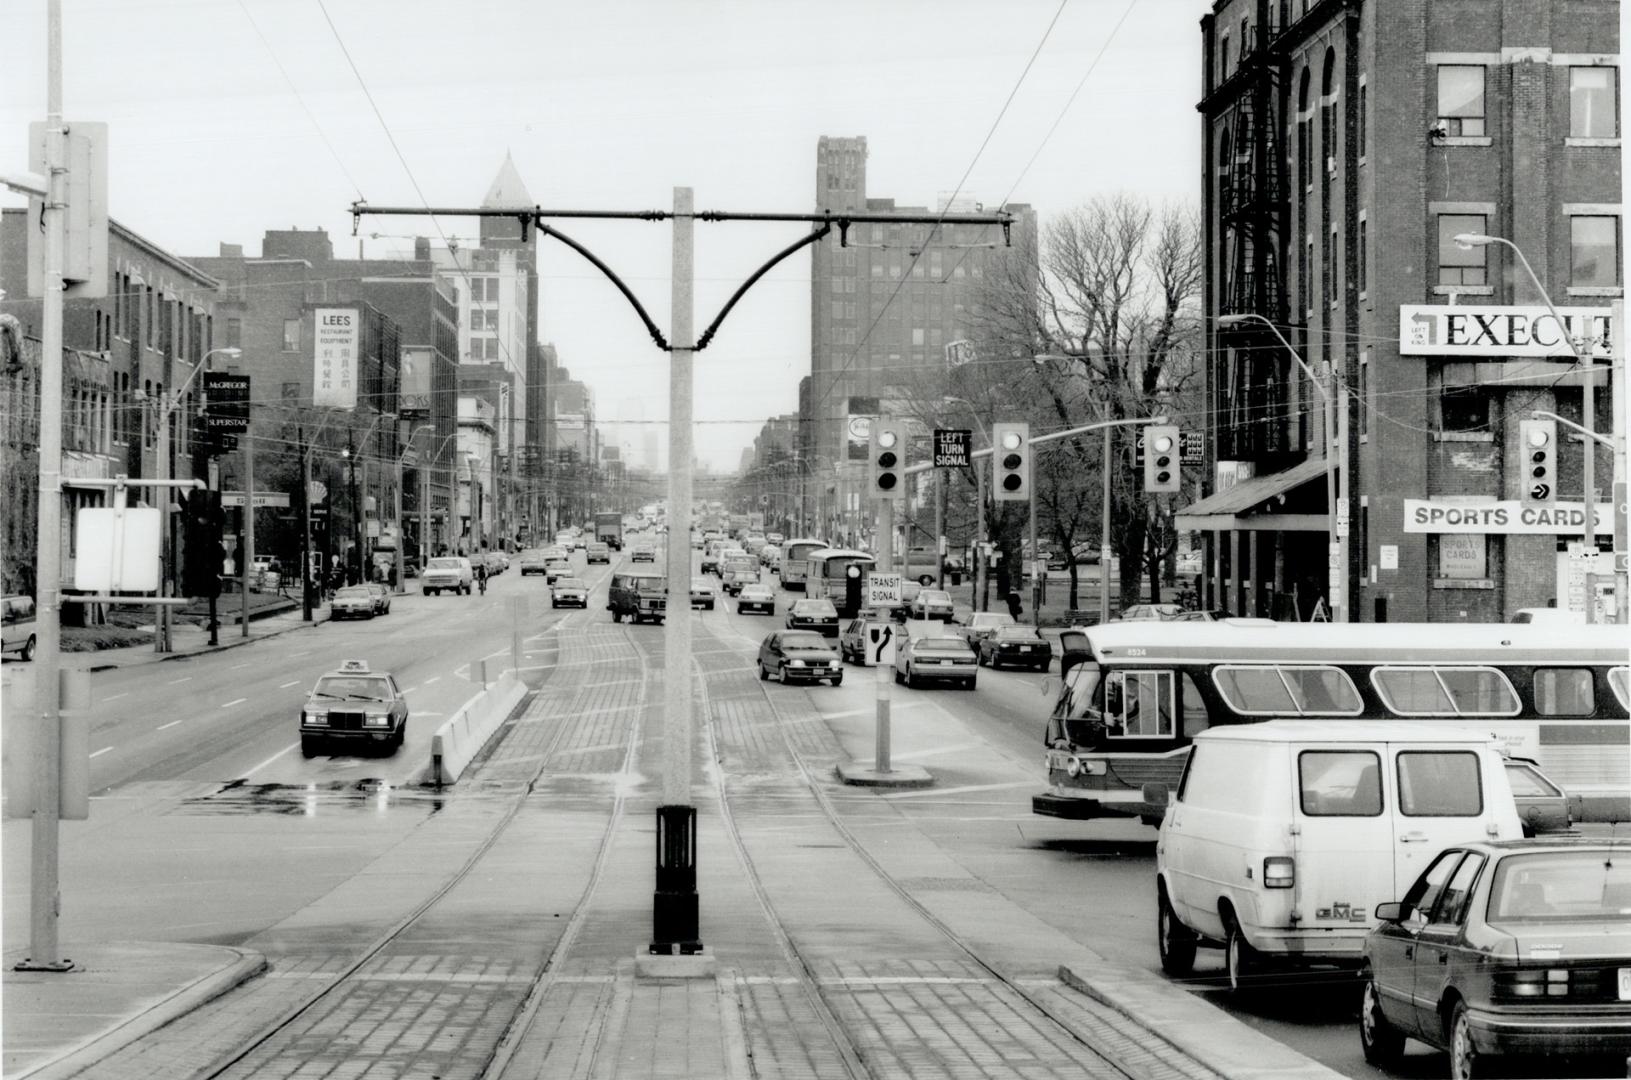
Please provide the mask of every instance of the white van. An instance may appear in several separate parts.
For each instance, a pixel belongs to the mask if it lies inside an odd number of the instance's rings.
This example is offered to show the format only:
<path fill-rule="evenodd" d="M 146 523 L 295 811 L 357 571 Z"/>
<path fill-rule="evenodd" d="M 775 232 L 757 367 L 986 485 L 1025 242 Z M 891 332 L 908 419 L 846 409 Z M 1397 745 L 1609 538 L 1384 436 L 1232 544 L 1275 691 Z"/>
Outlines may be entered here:
<path fill-rule="evenodd" d="M 1375 905 L 1401 895 L 1438 851 L 1467 840 L 1520 838 L 1523 832 L 1501 754 L 1489 733 L 1435 722 L 1273 720 L 1212 728 L 1197 734 L 1175 794 L 1158 784 L 1146 785 L 1145 799 L 1168 804 L 1157 843 L 1158 935 L 1162 966 L 1170 975 L 1189 973 L 1199 944 L 1225 948 L 1231 988 L 1239 991 L 1267 959 L 1316 964 L 1358 964 Z"/>

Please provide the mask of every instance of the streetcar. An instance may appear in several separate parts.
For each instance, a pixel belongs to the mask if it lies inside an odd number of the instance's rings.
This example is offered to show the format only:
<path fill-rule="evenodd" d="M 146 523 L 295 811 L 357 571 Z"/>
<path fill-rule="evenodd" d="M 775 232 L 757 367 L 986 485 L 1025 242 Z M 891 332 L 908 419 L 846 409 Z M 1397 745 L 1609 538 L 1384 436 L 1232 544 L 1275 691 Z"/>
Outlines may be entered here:
<path fill-rule="evenodd" d="M 1063 632 L 1060 688 L 1044 733 L 1049 790 L 1032 798 L 1033 813 L 1061 818 L 1134 817 L 1158 825 L 1166 807 L 1145 800 L 1143 786 L 1156 782 L 1176 791 L 1193 735 L 1209 727 L 1283 717 L 1418 720 L 1488 731 L 1509 755 L 1531 759 L 1580 802 L 1584 821 L 1631 821 L 1631 628 L 1622 625 L 1422 624 L 1283 623 L 1227 618 L 1214 622 L 1120 622 Z"/>
<path fill-rule="evenodd" d="M 791 539 L 780 545 L 781 555 L 780 577 L 783 588 L 790 590 L 804 590 L 808 571 L 808 558 L 812 552 L 828 548 L 826 542 L 815 538 L 804 537 Z"/>
<path fill-rule="evenodd" d="M 837 548 L 819 548 L 807 554 L 806 595 L 811 598 L 825 597 L 831 601 L 842 617 L 853 618 L 857 613 L 848 603 L 848 568 L 853 565 L 860 567 L 863 580 L 877 564 L 873 555 L 858 550 Z"/>

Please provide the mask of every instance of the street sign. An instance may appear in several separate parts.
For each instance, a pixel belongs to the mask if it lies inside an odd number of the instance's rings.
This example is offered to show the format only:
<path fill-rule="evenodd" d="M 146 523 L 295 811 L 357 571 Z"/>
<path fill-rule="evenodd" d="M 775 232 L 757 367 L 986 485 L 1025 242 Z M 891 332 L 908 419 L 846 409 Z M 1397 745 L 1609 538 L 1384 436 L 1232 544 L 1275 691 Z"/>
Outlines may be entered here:
<path fill-rule="evenodd" d="M 289 494 L 280 492 L 261 491 L 254 493 L 252 506 L 257 507 L 275 507 L 288 508 L 290 504 Z M 235 506 L 240 507 L 245 505 L 245 492 L 222 492 L 221 506 Z"/>
<path fill-rule="evenodd" d="M 937 468 L 949 467 L 956 468 L 970 467 L 970 449 L 972 432 L 968 429 L 934 429 L 934 455 L 933 466 Z"/>
<path fill-rule="evenodd" d="M 866 607 L 883 607 L 899 605 L 904 602 L 903 575 L 898 573 L 878 573 L 874 572 L 866 579 Z"/>
<path fill-rule="evenodd" d="M 215 435 L 245 433 L 249 427 L 249 409 L 251 397 L 251 376 L 245 375 L 206 371 L 203 375 L 203 389 L 206 400 L 204 419 L 206 429 Z"/>
<path fill-rule="evenodd" d="M 882 667 L 893 666 L 895 649 L 894 644 L 895 630 L 889 623 L 870 623 L 867 628 L 868 632 L 868 644 L 866 652 L 872 664 Z"/>

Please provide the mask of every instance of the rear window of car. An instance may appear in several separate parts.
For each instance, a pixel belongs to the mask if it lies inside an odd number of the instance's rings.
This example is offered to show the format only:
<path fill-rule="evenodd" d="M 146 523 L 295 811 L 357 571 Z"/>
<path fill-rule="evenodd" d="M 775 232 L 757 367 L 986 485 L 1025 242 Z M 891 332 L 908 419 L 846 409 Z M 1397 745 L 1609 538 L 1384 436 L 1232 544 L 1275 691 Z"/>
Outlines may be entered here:
<path fill-rule="evenodd" d="M 932 652 L 953 653 L 971 655 L 968 644 L 961 638 L 935 636 L 922 638 L 917 642 L 916 647 L 919 652 Z"/>
<path fill-rule="evenodd" d="M 836 610 L 831 602 L 823 599 L 819 600 L 797 601 L 795 605 L 797 613 L 801 615 L 826 616 L 836 616 Z"/>
<path fill-rule="evenodd" d="M 1494 921 L 1513 919 L 1612 920 L 1620 923 L 1631 919 L 1631 861 L 1606 848 L 1509 854 L 1498 862 L 1491 888 L 1487 919 Z"/>
<path fill-rule="evenodd" d="M 342 598 L 349 597 L 371 598 L 373 592 L 365 586 L 349 586 L 339 590 L 335 595 Z"/>
<path fill-rule="evenodd" d="M 456 558 L 433 558 L 428 565 L 428 569 L 446 569 L 457 570 L 461 569 L 461 561 Z"/>
<path fill-rule="evenodd" d="M 1034 628 L 1014 626 L 1003 626 L 996 631 L 996 638 L 1001 641 L 1019 641 L 1029 643 L 1041 641 L 1041 636 Z"/>

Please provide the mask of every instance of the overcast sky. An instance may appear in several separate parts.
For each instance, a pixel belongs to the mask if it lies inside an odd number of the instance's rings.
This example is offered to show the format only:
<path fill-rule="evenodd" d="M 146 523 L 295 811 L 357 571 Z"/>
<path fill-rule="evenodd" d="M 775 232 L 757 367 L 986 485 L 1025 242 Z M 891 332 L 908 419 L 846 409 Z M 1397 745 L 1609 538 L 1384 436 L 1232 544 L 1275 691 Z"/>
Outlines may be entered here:
<path fill-rule="evenodd" d="M 968 0 L 459 0 L 64 0 L 64 115 L 110 124 L 110 204 L 115 219 L 179 255 L 214 254 L 224 241 L 257 255 L 265 228 L 326 228 L 340 255 L 357 253 L 348 207 L 359 195 L 377 205 L 478 206 L 508 151 L 537 202 L 546 208 L 669 209 L 675 186 L 693 187 L 697 209 L 813 211 L 815 145 L 821 134 L 868 137 L 868 194 L 924 206 L 957 189 L 992 208 L 1004 200 L 1034 204 L 1043 220 L 1097 193 L 1126 188 L 1154 198 L 1197 201 L 1200 18 L 1204 0 Z M 809 256 L 800 254 L 755 286 L 696 362 L 697 454 L 710 467 L 731 470 L 767 416 L 797 410 L 797 381 L 809 371 Z M 547 242 L 542 255 L 541 336 L 596 393 L 599 418 L 639 450 L 638 426 L 666 415 L 667 365 L 620 294 L 573 251 Z M 45 115 L 45 0 L 1 3 L 0 172 L 26 167 L 26 124 Z M 803 231 L 801 225 L 697 224 L 696 326 L 700 333 L 744 276 Z M 668 327 L 670 238 L 667 224 L 557 222 L 632 284 L 664 332 Z M 415 233 L 436 235 L 428 218 L 364 218 L 367 255 L 405 254 Z M 439 219 L 447 236 L 474 236 L 473 219 Z"/>

